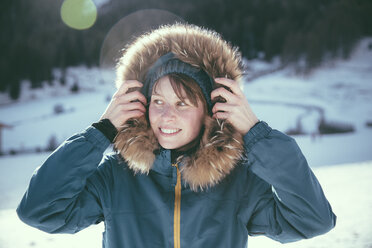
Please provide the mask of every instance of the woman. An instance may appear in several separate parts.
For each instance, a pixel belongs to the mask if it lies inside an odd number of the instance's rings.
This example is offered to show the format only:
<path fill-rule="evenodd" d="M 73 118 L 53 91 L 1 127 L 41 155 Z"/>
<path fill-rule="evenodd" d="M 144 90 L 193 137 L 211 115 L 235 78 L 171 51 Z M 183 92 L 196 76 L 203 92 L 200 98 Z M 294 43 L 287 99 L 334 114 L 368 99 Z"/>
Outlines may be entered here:
<path fill-rule="evenodd" d="M 118 89 L 100 121 L 64 142 L 33 175 L 28 189 L 17 210 L 19 217 L 28 224 L 50 233 L 74 233 L 90 225 L 105 221 L 103 247 L 246 247 L 248 235 L 264 235 L 281 242 L 289 242 L 322 234 L 334 227 L 336 218 L 317 181 L 295 141 L 281 132 L 271 129 L 264 121 L 259 121 L 251 109 L 238 84 L 242 74 L 240 54 L 216 33 L 192 25 L 177 24 L 162 27 L 138 38 L 125 51 L 117 66 L 117 83 Z M 111 141 L 114 145 L 116 153 L 102 156 Z"/>

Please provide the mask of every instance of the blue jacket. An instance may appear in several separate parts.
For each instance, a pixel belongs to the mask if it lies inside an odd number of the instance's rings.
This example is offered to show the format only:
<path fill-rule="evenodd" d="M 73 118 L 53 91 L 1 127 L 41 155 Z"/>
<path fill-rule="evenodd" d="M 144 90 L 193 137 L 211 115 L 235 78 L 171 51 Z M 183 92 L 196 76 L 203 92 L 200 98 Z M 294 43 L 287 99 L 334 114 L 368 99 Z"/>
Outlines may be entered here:
<path fill-rule="evenodd" d="M 110 248 L 141 247 L 199 247 L 206 248 L 247 247 L 248 235 L 264 235 L 281 242 L 289 242 L 322 234 L 334 227 L 336 218 L 319 184 L 294 139 L 276 130 L 271 129 L 265 122 L 259 122 L 244 137 L 245 156 L 232 172 L 217 185 L 204 191 L 195 192 L 182 182 L 179 171 L 183 165 L 171 165 L 170 151 L 162 149 L 156 157 L 154 165 L 148 174 L 136 174 L 115 154 L 103 156 L 104 152 L 110 144 L 109 140 L 97 129 L 90 127 L 66 140 L 45 162 L 33 175 L 28 188 L 17 209 L 18 214 L 22 221 L 41 230 L 51 233 L 75 233 L 91 225 L 104 221 L 103 247 Z"/>

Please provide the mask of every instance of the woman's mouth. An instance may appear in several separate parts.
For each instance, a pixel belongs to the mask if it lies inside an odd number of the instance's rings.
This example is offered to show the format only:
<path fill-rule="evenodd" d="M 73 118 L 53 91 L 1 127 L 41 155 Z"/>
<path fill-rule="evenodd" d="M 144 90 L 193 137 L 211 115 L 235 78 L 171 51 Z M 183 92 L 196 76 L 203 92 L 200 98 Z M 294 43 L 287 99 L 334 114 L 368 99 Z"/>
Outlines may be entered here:
<path fill-rule="evenodd" d="M 159 128 L 159 129 L 162 134 L 169 135 L 173 135 L 178 133 L 182 130 L 181 129 L 175 128 L 169 129 L 171 128 Z"/>

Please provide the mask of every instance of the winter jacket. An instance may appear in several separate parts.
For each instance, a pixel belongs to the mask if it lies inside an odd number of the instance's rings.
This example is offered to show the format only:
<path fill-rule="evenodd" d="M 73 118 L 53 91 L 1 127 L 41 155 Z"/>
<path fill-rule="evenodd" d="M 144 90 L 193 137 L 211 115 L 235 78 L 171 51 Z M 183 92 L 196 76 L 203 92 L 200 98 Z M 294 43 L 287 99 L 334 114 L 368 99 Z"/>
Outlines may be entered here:
<path fill-rule="evenodd" d="M 102 155 L 110 142 L 102 133 L 93 127 L 71 137 L 60 146 L 33 175 L 29 187 L 17 209 L 18 215 L 25 223 L 50 233 L 75 233 L 90 225 L 105 221 L 105 231 L 103 237 L 103 247 L 110 248 L 141 247 L 222 247 L 246 247 L 248 235 L 264 235 L 281 242 L 289 242 L 322 234 L 334 227 L 336 218 L 321 188 L 294 139 L 276 130 L 272 130 L 265 122 L 259 122 L 244 137 L 244 145 L 245 155 L 233 171 L 218 184 L 203 191 L 193 191 L 185 184 L 179 172 L 184 164 L 172 165 L 169 150 L 161 149 L 157 155 L 153 166 L 148 175 L 144 174 L 135 174 L 117 154 Z"/>
<path fill-rule="evenodd" d="M 295 141 L 291 138 L 271 128 L 264 122 L 259 122 L 243 137 L 230 123 L 216 120 L 208 116 L 204 124 L 204 129 L 197 151 L 188 153 L 176 163 L 172 163 L 171 151 L 160 147 L 146 118 L 130 119 L 122 127 L 114 141 L 115 154 L 102 157 L 110 142 L 100 131 L 92 127 L 70 138 L 55 151 L 33 176 L 28 189 L 16 211 L 24 222 L 50 233 L 68 232 L 73 233 L 101 221 L 105 221 L 104 247 L 114 248 L 137 247 L 246 247 L 248 235 L 265 235 L 282 242 L 288 242 L 311 237 L 326 232 L 335 225 L 335 217 L 317 181 Z M 178 59 L 204 71 L 212 78 L 225 76 L 240 83 L 242 71 L 240 54 L 216 33 L 190 25 L 178 24 L 160 28 L 138 38 L 126 49 L 117 66 L 117 86 L 132 78 L 145 83 L 148 70 L 160 57 L 171 52 Z"/>

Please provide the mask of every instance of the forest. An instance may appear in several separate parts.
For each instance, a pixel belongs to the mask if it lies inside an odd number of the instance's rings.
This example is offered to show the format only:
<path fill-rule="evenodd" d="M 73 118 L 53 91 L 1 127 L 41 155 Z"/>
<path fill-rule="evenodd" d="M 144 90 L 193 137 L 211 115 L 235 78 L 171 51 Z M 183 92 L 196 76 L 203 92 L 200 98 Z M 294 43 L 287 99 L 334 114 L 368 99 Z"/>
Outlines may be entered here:
<path fill-rule="evenodd" d="M 356 42 L 363 37 L 372 35 L 372 1 L 366 0 L 234 0 L 227 1 L 219 0 L 110 0 L 97 8 L 97 17 L 93 26 L 87 29 L 77 30 L 66 25 L 61 18 L 61 8 L 63 0 L 50 1 L 46 0 L 5 0 L 0 2 L 0 44 L 2 48 L 0 60 L 0 92 L 7 92 L 13 100 L 19 97 L 21 80 L 29 79 L 33 88 L 42 87 L 44 82 L 53 84 L 52 68 L 65 69 L 70 66 L 84 64 L 90 67 L 100 65 L 100 55 L 105 37 L 112 27 L 126 16 L 141 10 L 156 9 L 171 13 L 177 17 L 155 21 L 150 18 L 138 18 L 131 24 L 132 36 L 125 39 L 130 40 L 137 30 L 145 31 L 139 27 L 147 22 L 147 28 L 176 20 L 203 26 L 217 31 L 234 45 L 239 47 L 244 57 L 248 59 L 260 58 L 269 61 L 278 56 L 283 66 L 292 65 L 301 66 L 300 71 L 307 72 L 321 65 L 323 61 L 335 58 L 347 58 Z"/>

